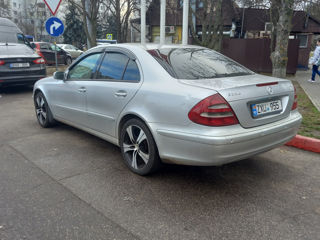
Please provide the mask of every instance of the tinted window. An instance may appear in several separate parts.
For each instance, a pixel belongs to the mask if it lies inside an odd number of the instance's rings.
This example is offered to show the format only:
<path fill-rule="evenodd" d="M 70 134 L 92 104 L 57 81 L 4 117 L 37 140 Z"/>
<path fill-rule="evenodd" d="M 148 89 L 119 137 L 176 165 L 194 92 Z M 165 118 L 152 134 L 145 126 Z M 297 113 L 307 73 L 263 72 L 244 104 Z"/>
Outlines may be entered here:
<path fill-rule="evenodd" d="M 128 62 L 129 58 L 123 54 L 119 53 L 107 53 L 104 58 L 98 73 L 97 76 L 98 79 L 115 79 L 119 80 L 122 79 L 123 73 Z"/>
<path fill-rule="evenodd" d="M 9 43 L 7 47 L 5 44 L 6 43 L 0 43 L 0 55 L 17 55 L 21 54 L 26 55 L 32 57 L 34 53 L 34 52 L 32 49 L 25 45 L 12 43 L 12 44 Z"/>
<path fill-rule="evenodd" d="M 12 43 L 17 43 L 17 37 L 15 33 L 9 32 L 4 31 L 5 29 L 4 30 L 0 29 L 0 42 L 4 42 L 5 44 L 5 42 Z"/>
<path fill-rule="evenodd" d="M 101 53 L 97 53 L 89 56 L 82 60 L 75 66 L 69 71 L 68 79 L 72 80 L 73 79 L 89 79 L 91 78 L 93 73 L 94 73 L 97 66 L 98 61 L 101 55 Z"/>
<path fill-rule="evenodd" d="M 136 63 L 134 62 L 136 61 L 130 60 L 128 63 L 126 70 L 124 74 L 123 80 L 138 81 L 140 80 L 140 75 L 139 70 Z"/>
<path fill-rule="evenodd" d="M 170 75 L 176 78 L 181 79 L 199 79 L 214 78 L 235 76 L 248 75 L 254 73 L 239 64 L 219 53 L 209 49 L 197 48 L 168 48 L 166 49 L 157 49 L 148 51 L 167 71 Z"/>

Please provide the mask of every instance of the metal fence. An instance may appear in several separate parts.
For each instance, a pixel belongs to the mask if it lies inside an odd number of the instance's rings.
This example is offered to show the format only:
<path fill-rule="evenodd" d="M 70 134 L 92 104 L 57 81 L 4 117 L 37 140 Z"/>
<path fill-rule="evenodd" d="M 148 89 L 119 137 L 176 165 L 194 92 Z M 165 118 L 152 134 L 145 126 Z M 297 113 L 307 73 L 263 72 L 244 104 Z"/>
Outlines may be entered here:
<path fill-rule="evenodd" d="M 222 46 L 222 53 L 240 63 L 248 68 L 253 71 L 263 73 L 272 73 L 272 63 L 270 58 L 271 52 L 270 48 L 271 40 L 266 38 L 264 39 L 224 39 Z M 299 39 L 293 39 L 289 40 L 288 53 L 288 58 L 287 73 L 291 74 L 295 74 L 297 69 L 298 60 L 299 52 Z"/>

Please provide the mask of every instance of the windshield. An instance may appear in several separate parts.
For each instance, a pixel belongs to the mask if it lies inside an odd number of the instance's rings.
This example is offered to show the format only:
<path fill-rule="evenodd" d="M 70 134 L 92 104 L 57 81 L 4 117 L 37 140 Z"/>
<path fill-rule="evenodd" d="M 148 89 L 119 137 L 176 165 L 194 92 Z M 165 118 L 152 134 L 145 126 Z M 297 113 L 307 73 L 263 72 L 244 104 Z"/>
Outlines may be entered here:
<path fill-rule="evenodd" d="M 166 48 L 162 49 L 147 50 L 164 68 L 172 77 L 179 79 L 193 79 L 191 80 L 199 79 L 216 78 L 238 76 L 249 75 L 253 74 L 253 72 L 232 60 L 221 54 L 215 51 L 209 49 L 203 48 Z"/>

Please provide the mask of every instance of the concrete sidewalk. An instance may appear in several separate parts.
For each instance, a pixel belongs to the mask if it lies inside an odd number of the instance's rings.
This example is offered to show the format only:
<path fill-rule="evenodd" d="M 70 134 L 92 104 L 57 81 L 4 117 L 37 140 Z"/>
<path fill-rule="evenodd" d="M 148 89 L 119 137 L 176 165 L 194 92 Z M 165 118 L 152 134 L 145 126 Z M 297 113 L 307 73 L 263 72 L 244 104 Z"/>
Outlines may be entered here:
<path fill-rule="evenodd" d="M 320 81 L 319 76 L 316 76 L 316 81 L 315 83 L 311 83 L 307 81 L 310 79 L 311 79 L 311 75 L 312 71 L 310 70 L 306 71 L 297 71 L 296 75 L 292 77 L 289 77 L 287 78 L 293 81 L 297 81 L 303 89 L 310 99 L 316 108 L 320 111 Z"/>

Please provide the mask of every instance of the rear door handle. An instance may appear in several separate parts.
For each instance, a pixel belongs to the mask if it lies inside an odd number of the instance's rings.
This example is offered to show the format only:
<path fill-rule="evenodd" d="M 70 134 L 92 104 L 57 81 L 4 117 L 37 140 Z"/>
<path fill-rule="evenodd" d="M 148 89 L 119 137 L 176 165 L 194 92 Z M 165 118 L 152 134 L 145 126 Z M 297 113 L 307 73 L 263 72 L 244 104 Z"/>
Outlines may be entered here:
<path fill-rule="evenodd" d="M 120 90 L 118 91 L 114 94 L 116 97 L 126 97 L 127 96 L 127 92 L 123 90 Z"/>
<path fill-rule="evenodd" d="M 78 89 L 78 92 L 82 93 L 86 92 L 86 88 L 84 87 L 82 87 Z"/>

